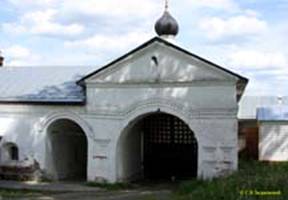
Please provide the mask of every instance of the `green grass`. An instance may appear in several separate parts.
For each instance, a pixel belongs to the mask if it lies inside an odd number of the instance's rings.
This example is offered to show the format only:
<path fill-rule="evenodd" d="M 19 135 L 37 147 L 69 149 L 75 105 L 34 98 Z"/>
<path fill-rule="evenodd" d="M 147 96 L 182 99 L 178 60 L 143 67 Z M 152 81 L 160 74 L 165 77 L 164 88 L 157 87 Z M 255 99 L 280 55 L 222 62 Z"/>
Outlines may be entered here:
<path fill-rule="evenodd" d="M 238 171 L 229 176 L 220 178 L 216 178 L 209 181 L 197 180 L 184 181 L 177 183 L 170 184 L 169 189 L 174 188 L 171 196 L 168 200 L 256 200 L 260 199 L 269 200 L 288 200 L 288 163 L 266 163 L 250 160 L 241 159 L 240 162 Z M 144 188 L 157 190 L 157 184 L 155 185 L 150 183 L 142 185 L 121 183 L 114 184 L 89 182 L 85 184 L 89 186 L 102 188 L 109 191 L 113 191 Z M 281 192 L 281 195 L 259 195 L 254 192 L 277 192 Z M 143 200 L 157 200 L 156 196 L 152 195 L 143 197 Z"/>
<path fill-rule="evenodd" d="M 38 196 L 42 194 L 41 192 L 32 190 L 22 190 L 6 189 L 0 189 L 0 197 L 8 198 L 12 198 L 27 197 L 31 197 Z"/>
<path fill-rule="evenodd" d="M 251 199 L 263 199 L 268 200 L 273 199 L 288 200 L 288 163 L 275 163 L 271 164 L 254 161 L 245 161 L 241 160 L 240 163 L 239 170 L 230 176 L 214 179 L 209 181 L 205 181 L 197 180 L 187 181 L 180 183 L 174 194 L 172 199 L 183 200 L 200 200 L 206 199 L 213 200 L 220 199 L 224 200 Z M 264 195 L 256 195 L 254 191 L 263 192 L 271 192 L 280 191 L 282 195 Z"/>

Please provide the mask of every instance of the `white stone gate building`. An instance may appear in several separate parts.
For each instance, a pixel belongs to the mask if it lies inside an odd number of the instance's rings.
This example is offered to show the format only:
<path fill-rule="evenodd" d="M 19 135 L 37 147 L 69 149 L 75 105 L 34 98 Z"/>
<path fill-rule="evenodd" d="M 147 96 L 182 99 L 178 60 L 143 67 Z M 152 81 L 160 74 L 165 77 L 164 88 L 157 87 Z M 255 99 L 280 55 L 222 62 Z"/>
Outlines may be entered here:
<path fill-rule="evenodd" d="M 111 63 L 96 71 L 92 68 L 13 68 L 3 67 L 0 71 L 1 90 L 0 105 L 1 166 L 24 166 L 35 160 L 45 175 L 57 180 L 82 180 L 115 182 L 143 178 L 195 177 L 206 178 L 218 176 L 237 169 L 238 154 L 238 141 L 237 137 L 238 125 L 237 115 L 238 109 L 238 102 L 242 95 L 248 80 L 245 78 L 195 55 L 170 42 L 166 38 L 177 34 L 178 28 L 167 11 L 155 27 L 160 37 L 156 37 Z"/>

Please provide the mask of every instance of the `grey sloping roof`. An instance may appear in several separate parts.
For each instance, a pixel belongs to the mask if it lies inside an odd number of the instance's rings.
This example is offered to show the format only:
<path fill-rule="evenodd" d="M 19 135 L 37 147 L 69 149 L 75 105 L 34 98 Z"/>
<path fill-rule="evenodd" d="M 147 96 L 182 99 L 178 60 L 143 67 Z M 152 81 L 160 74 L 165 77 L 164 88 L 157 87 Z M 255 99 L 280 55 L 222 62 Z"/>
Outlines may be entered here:
<path fill-rule="evenodd" d="M 124 59 L 135 52 L 157 41 L 163 43 L 184 53 L 198 59 L 238 78 L 237 90 L 240 91 L 237 97 L 241 97 L 248 82 L 248 79 L 211 62 L 187 51 L 158 37 L 155 37 L 140 46 L 108 64 L 100 69 L 94 69 L 90 67 L 84 67 L 82 66 L 76 67 L 4 67 L 0 68 L 0 103 L 34 103 L 80 103 L 85 100 L 85 96 L 83 88 L 80 85 L 88 78 L 99 72 Z"/>
<path fill-rule="evenodd" d="M 286 106 L 273 106 L 275 107 L 271 107 L 259 108 L 257 110 L 257 120 L 260 121 L 288 121 L 288 107 Z"/>
<path fill-rule="evenodd" d="M 277 96 L 243 96 L 240 102 L 239 103 L 239 107 L 238 118 L 241 119 L 256 119 L 257 117 L 257 110 L 258 108 L 273 107 L 279 105 L 279 101 Z M 282 102 L 281 104 L 288 107 L 288 97 L 282 97 Z"/>
<path fill-rule="evenodd" d="M 77 66 L 79 67 L 4 67 L 0 68 L 0 102 L 15 102 L 22 103 L 27 102 L 31 103 L 35 102 L 60 103 L 80 103 L 85 100 L 84 91 L 82 87 L 75 83 L 94 69 L 90 67 Z"/>

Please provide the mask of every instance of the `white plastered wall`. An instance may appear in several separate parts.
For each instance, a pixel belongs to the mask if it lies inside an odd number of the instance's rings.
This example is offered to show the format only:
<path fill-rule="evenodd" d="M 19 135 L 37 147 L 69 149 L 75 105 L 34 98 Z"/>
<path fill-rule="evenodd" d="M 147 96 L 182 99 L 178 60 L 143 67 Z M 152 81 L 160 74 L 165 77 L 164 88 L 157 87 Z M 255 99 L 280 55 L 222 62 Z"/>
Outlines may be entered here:
<path fill-rule="evenodd" d="M 121 167 L 117 156 L 118 146 L 122 135 L 127 126 L 137 118 L 146 114 L 161 111 L 175 116 L 183 120 L 195 134 L 198 144 L 198 178 L 212 178 L 237 169 L 237 113 L 238 109 L 236 97 L 236 78 L 232 75 L 210 66 L 196 59 L 192 59 L 188 56 L 162 46 L 152 45 L 147 51 L 140 51 L 110 70 L 86 81 L 87 104 L 82 106 L 51 106 L 0 105 L 0 132 L 5 137 L 3 141 L 14 142 L 19 146 L 20 159 L 31 157 L 36 159 L 42 169 L 46 169 L 45 156 L 45 142 L 47 138 L 47 127 L 58 119 L 70 119 L 79 125 L 86 134 L 88 142 L 88 150 L 87 179 L 91 181 L 104 181 L 115 182 L 122 179 L 121 174 Z M 157 56 L 159 64 L 157 67 L 151 60 L 151 56 Z M 117 71 L 118 67 L 122 71 Z"/>
<path fill-rule="evenodd" d="M 84 131 L 87 135 L 88 143 L 88 153 L 87 176 L 88 180 L 105 180 L 111 182 L 115 182 L 119 177 L 117 176 L 118 170 L 116 153 L 120 135 L 130 122 L 142 115 L 160 110 L 176 116 L 180 118 L 189 125 L 191 129 L 195 134 L 199 146 L 198 153 L 198 177 L 210 178 L 218 175 L 227 170 L 237 170 L 237 104 L 235 98 L 235 90 L 233 85 L 217 86 L 200 88 L 194 87 L 182 89 L 187 92 L 179 93 L 180 88 L 159 88 L 155 87 L 145 88 L 116 88 L 110 89 L 102 88 L 88 89 L 88 97 L 98 97 L 105 93 L 107 98 L 97 98 L 96 102 L 88 100 L 88 106 L 73 106 L 62 108 L 50 106 L 1 106 L 2 112 L 0 116 L 0 120 L 2 124 L 1 129 L 3 137 L 1 143 L 8 142 L 12 142 L 17 144 L 19 148 L 19 159 L 22 160 L 28 157 L 36 159 L 39 163 L 42 169 L 46 169 L 45 153 L 46 129 L 54 120 L 67 118 L 72 120 L 78 124 Z"/>
<path fill-rule="evenodd" d="M 53 122 L 63 119 L 70 120 L 80 126 L 86 136 L 88 145 L 87 160 L 87 180 L 89 176 L 94 178 L 94 175 L 90 174 L 88 169 L 92 169 L 93 167 L 89 165 L 89 161 L 88 157 L 93 154 L 92 151 L 94 135 L 92 128 L 85 120 L 85 107 L 81 106 L 56 106 L 40 105 L 36 106 L 30 105 L 1 105 L 0 107 L 1 110 L 0 115 L 0 131 L 3 138 L 0 144 L 0 148 L 3 148 L 3 145 L 10 142 L 17 144 L 19 151 L 19 160 L 16 164 L 19 166 L 24 165 L 22 166 L 32 165 L 36 160 L 42 170 L 51 174 L 51 169 L 47 161 L 49 154 L 47 147 L 47 140 L 49 142 L 48 129 Z M 0 165 L 5 165 L 5 163 L 1 161 Z M 52 172 L 52 174 L 56 174 L 56 172 Z"/>
<path fill-rule="evenodd" d="M 95 134 L 95 151 L 96 155 L 93 160 L 94 172 L 96 180 L 100 180 L 104 179 L 113 182 L 126 179 L 120 175 L 124 167 L 119 165 L 119 159 L 123 159 L 117 157 L 118 146 L 122 142 L 121 137 L 125 132 L 130 123 L 140 116 L 151 113 L 161 111 L 178 117 L 188 124 L 195 135 L 198 142 L 198 177 L 209 178 L 223 174 L 237 169 L 237 141 L 238 122 L 236 117 L 237 111 L 237 103 L 235 97 L 235 90 L 233 86 L 226 86 L 217 86 L 200 88 L 190 87 L 183 88 L 186 92 L 181 95 L 170 95 L 176 94 L 181 88 L 137 88 L 118 88 L 110 89 L 102 88 L 88 89 L 88 94 L 91 98 L 87 106 L 92 115 L 90 121 L 93 125 L 95 130 L 102 130 Z M 106 98 L 102 100 L 95 97 L 103 95 L 101 90 L 105 91 Z M 98 101 L 91 102 L 91 99 L 98 99 Z M 170 92 L 165 94 L 164 90 L 169 90 Z M 111 92 L 111 99 L 109 97 Z"/>
<path fill-rule="evenodd" d="M 260 122 L 259 137 L 259 160 L 266 161 L 288 161 L 288 122 L 266 121 L 268 122 Z"/>

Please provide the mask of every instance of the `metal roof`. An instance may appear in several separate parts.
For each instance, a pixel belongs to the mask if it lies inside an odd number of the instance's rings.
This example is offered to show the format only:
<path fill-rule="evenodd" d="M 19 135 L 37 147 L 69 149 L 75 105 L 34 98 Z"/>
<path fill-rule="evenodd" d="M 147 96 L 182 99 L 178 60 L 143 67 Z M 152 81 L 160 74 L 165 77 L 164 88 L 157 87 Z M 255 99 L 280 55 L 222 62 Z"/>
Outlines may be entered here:
<path fill-rule="evenodd" d="M 71 103 L 74 104 L 83 103 L 85 100 L 85 92 L 83 88 L 76 83 L 83 78 L 95 70 L 95 67 L 90 67 L 79 66 L 75 67 L 0 67 L 0 103 L 32 103 L 67 104 Z M 282 106 L 277 106 L 279 99 L 275 96 L 244 96 L 240 101 L 238 117 L 241 119 L 247 119 L 270 120 L 288 120 L 288 97 L 282 97 Z"/>
<path fill-rule="evenodd" d="M 241 119 L 256 119 L 257 117 L 257 109 L 260 108 L 273 107 L 277 107 L 278 104 L 279 106 L 279 97 L 275 96 L 243 96 L 239 103 L 239 107 L 238 118 Z M 288 97 L 282 97 L 282 103 L 281 101 L 282 106 L 287 106 L 288 108 Z"/>
<path fill-rule="evenodd" d="M 80 103 L 85 100 L 85 96 L 84 91 L 82 87 L 76 84 L 76 82 L 96 68 L 87 67 L 79 66 L 77 67 L 4 67 L 0 68 L 0 102 L 9 103 L 15 103 L 13 102 L 23 103 L 27 102 L 32 103 L 46 103 Z"/>
<path fill-rule="evenodd" d="M 84 80 L 105 69 L 127 57 L 137 51 L 156 41 L 163 43 L 184 53 L 198 59 L 238 78 L 239 91 L 241 96 L 249 79 L 247 79 L 237 74 L 187 51 L 164 40 L 158 37 L 155 37 L 140 46 L 108 64 L 100 69 L 80 66 L 74 67 L 0 67 L 0 103 L 64 103 L 62 104 L 71 103 L 83 103 L 85 100 L 85 96 L 83 88 L 77 83 L 83 83 Z"/>
<path fill-rule="evenodd" d="M 271 107 L 259 108 L 257 110 L 257 120 L 260 121 L 288 121 L 288 107 L 286 106 L 273 106 L 275 107 Z"/>

